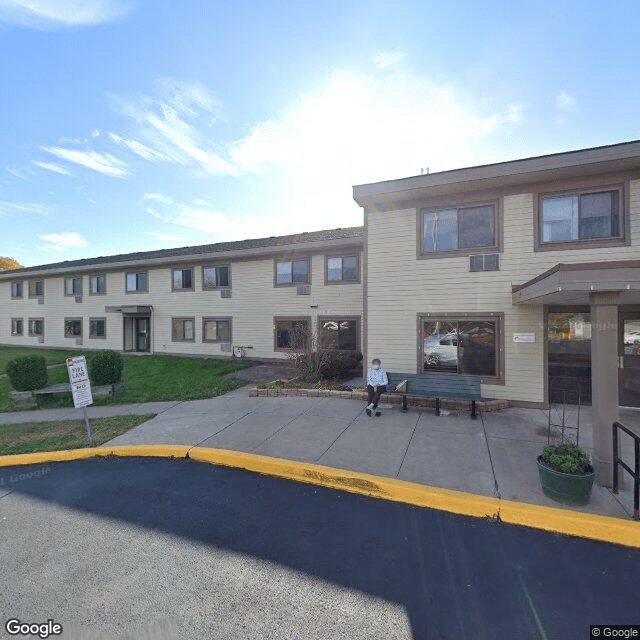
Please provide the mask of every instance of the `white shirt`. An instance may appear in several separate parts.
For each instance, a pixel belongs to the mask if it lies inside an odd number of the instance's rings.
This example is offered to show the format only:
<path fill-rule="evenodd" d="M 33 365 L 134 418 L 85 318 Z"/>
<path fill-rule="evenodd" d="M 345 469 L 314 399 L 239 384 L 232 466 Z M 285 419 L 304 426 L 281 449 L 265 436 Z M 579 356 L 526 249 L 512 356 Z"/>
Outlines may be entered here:
<path fill-rule="evenodd" d="M 367 374 L 367 384 L 374 387 L 388 384 L 388 379 L 386 371 L 383 368 L 375 369 L 369 366 Z"/>

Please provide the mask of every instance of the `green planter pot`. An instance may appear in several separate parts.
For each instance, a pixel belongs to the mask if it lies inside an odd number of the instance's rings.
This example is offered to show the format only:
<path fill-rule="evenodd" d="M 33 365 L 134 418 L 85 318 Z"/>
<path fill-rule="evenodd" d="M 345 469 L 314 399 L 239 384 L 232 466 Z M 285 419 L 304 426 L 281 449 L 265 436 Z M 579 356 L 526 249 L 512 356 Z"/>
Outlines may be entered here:
<path fill-rule="evenodd" d="M 592 470 L 590 474 L 580 475 L 568 474 L 551 469 L 542 464 L 541 459 L 538 455 L 537 462 L 542 490 L 549 497 L 558 502 L 566 504 L 585 504 L 588 502 L 591 492 L 595 475 L 595 471 Z"/>

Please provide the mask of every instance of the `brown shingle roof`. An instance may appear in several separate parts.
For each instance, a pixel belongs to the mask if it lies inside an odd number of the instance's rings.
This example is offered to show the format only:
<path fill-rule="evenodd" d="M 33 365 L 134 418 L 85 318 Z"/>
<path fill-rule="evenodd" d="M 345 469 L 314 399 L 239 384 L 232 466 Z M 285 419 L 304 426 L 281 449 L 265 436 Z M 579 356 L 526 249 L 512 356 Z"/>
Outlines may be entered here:
<path fill-rule="evenodd" d="M 280 236 L 184 247 L 106 256 L 40 265 L 2 272 L 2 275 L 15 274 L 32 271 L 52 270 L 108 264 L 116 264 L 122 262 L 200 255 L 206 256 L 212 254 L 252 249 L 268 249 L 272 247 L 319 242 L 329 242 L 335 240 L 352 238 L 357 239 L 362 238 L 364 233 L 364 226 L 324 230 Z"/>

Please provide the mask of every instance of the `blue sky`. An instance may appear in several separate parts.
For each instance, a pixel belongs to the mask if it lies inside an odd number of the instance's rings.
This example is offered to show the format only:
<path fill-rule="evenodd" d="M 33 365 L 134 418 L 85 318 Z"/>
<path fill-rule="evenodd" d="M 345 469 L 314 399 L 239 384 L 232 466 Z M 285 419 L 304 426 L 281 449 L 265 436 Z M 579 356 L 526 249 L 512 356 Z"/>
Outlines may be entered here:
<path fill-rule="evenodd" d="M 350 196 L 352 184 L 416 175 L 425 167 L 434 171 L 638 139 L 639 6 L 633 2 L 586 3 L 582 2 L 358 2 L 224 2 L 185 0 L 0 0 L 0 225 L 0 255 L 11 256 L 26 266 L 70 259 L 362 224 L 362 213 Z"/>

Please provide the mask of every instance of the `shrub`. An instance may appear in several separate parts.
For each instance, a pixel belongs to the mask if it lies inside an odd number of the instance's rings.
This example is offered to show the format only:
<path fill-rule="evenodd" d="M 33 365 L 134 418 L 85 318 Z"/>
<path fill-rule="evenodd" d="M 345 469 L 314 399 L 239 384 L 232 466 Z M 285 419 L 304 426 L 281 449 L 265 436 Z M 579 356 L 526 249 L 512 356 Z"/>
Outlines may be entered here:
<path fill-rule="evenodd" d="M 89 375 L 92 384 L 97 385 L 107 385 L 117 383 L 121 381 L 124 363 L 121 354 L 115 351 L 106 350 L 95 353 L 91 356 L 88 363 Z"/>
<path fill-rule="evenodd" d="M 558 446 L 552 445 L 548 445 L 543 448 L 542 461 L 548 466 L 560 472 L 577 475 L 583 475 L 589 473 L 593 470 L 588 455 L 573 443 L 564 443 Z"/>
<path fill-rule="evenodd" d="M 343 378 L 349 375 L 352 370 L 359 366 L 362 360 L 363 356 L 361 352 L 353 350 L 325 350 L 321 359 L 320 374 L 323 378 Z"/>
<path fill-rule="evenodd" d="M 48 383 L 48 375 L 45 356 L 33 355 L 18 358 L 8 363 L 6 371 L 12 386 L 16 391 L 26 391 L 44 388 Z"/>

